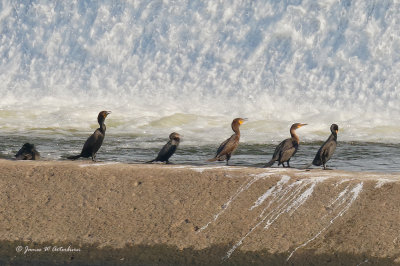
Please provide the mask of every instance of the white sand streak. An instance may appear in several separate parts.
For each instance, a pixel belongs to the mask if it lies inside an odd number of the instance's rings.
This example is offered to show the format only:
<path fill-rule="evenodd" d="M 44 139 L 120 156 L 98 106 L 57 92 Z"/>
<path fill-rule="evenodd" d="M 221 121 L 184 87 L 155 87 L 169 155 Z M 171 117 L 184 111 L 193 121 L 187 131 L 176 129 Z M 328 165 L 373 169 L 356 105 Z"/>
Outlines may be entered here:
<path fill-rule="evenodd" d="M 290 177 L 285 175 L 284 174 L 281 179 L 277 184 L 273 186 L 269 189 L 261 196 L 260 196 L 254 204 L 250 209 L 251 210 L 259 206 L 269 197 L 274 195 L 282 190 L 283 185 L 287 183 L 290 179 Z"/>
<path fill-rule="evenodd" d="M 339 212 L 333 218 L 329 220 L 328 224 L 324 227 L 316 234 L 311 238 L 301 245 L 295 248 L 288 257 L 287 262 L 297 250 L 305 246 L 314 240 L 330 227 L 338 217 L 341 217 L 350 207 L 358 197 L 363 187 L 363 182 L 362 182 L 358 184 L 349 192 L 348 191 L 348 187 L 345 188 L 331 204 L 337 204 L 334 209 L 336 209 L 340 207 Z"/>
<path fill-rule="evenodd" d="M 307 200 L 312 194 L 315 186 L 320 180 L 316 179 L 312 180 L 308 179 L 304 179 L 295 182 L 291 184 L 285 189 L 284 189 L 273 198 L 271 200 L 267 207 L 263 210 L 263 214 L 269 206 L 276 201 L 277 205 L 263 217 L 255 226 L 250 229 L 248 233 L 241 238 L 227 253 L 223 259 L 228 259 L 232 254 L 243 242 L 250 234 L 262 224 L 267 221 L 263 229 L 268 229 L 282 214 L 297 210 L 297 208 L 304 204 Z"/>
<path fill-rule="evenodd" d="M 262 178 L 268 177 L 269 176 L 273 174 L 271 173 L 262 173 L 249 178 L 240 186 L 234 195 L 230 197 L 230 198 L 226 203 L 222 205 L 222 210 L 216 214 L 214 216 L 212 220 L 202 227 L 197 231 L 199 233 L 205 229 L 212 223 L 216 221 L 221 214 L 225 212 L 225 211 L 229 206 L 241 193 L 245 191 L 255 182 Z"/>
<path fill-rule="evenodd" d="M 230 248 L 223 259 L 228 259 L 236 249 L 242 245 L 244 240 L 261 225 L 264 225 L 263 229 L 268 230 L 282 215 L 286 214 L 290 216 L 311 197 L 317 184 L 326 180 L 329 177 L 321 177 L 306 179 L 301 179 L 289 184 L 291 178 L 284 174 L 279 181 L 260 196 L 258 198 L 248 210 L 253 211 L 260 206 L 265 205 L 260 211 L 260 214 L 257 216 L 255 225 Z M 363 187 L 363 182 L 354 185 L 352 189 L 350 183 L 333 199 L 326 205 L 329 209 L 329 213 L 324 215 L 321 219 L 323 226 L 315 235 L 293 250 L 287 259 L 288 261 L 298 249 L 305 246 L 314 240 L 330 227 L 336 219 L 342 216 L 351 206 L 358 197 Z M 249 177 L 237 190 L 222 207 L 222 210 L 215 214 L 212 220 L 198 230 L 198 233 L 206 229 L 209 225 L 217 220 L 239 196 L 239 195 L 247 190 L 257 181 L 263 178 L 271 176 L 273 173 L 269 172 Z M 347 180 L 338 183 L 335 187 L 343 183 L 352 180 Z"/>

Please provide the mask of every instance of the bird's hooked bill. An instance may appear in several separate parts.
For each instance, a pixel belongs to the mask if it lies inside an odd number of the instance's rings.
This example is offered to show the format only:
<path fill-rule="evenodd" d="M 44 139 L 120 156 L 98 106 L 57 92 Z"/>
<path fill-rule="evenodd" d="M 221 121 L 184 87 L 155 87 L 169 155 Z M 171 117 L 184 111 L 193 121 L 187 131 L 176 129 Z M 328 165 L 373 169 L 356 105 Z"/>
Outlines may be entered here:
<path fill-rule="evenodd" d="M 242 119 L 238 122 L 241 124 L 246 121 L 248 121 L 248 118 L 240 118 Z"/>

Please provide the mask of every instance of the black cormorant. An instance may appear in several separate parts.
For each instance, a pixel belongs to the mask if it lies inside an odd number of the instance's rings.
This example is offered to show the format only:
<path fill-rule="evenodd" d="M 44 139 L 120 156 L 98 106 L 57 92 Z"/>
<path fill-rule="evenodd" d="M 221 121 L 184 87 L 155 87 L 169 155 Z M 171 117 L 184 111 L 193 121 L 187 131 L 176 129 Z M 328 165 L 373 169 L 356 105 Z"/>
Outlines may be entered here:
<path fill-rule="evenodd" d="M 158 154 L 156 158 L 152 160 L 147 162 L 147 163 L 151 163 L 156 161 L 165 162 L 168 164 L 170 163 L 169 160 L 169 159 L 175 152 L 179 145 L 180 141 L 181 135 L 175 132 L 174 132 L 169 135 L 169 139 L 170 139 L 163 147 Z"/>
<path fill-rule="evenodd" d="M 233 120 L 231 125 L 232 129 L 235 133 L 229 138 L 222 143 L 221 144 L 218 149 L 215 157 L 214 158 L 207 160 L 211 162 L 214 161 L 221 161 L 226 160 L 226 165 L 229 165 L 229 158 L 230 160 L 232 154 L 236 149 L 238 146 L 240 138 L 240 132 L 239 128 L 242 123 L 248 119 L 239 118 L 237 118 Z"/>
<path fill-rule="evenodd" d="M 98 122 L 100 126 L 86 141 L 84 145 L 80 154 L 79 155 L 67 157 L 69 159 L 74 160 L 79 158 L 82 157 L 86 158 L 91 157 L 94 162 L 95 160 L 97 151 L 98 151 L 102 144 L 105 136 L 106 126 L 104 122 L 106 118 L 111 112 L 112 111 L 101 111 L 98 115 Z"/>
<path fill-rule="evenodd" d="M 16 160 L 39 160 L 40 158 L 40 154 L 35 148 L 34 144 L 26 143 L 25 143 L 20 150 L 16 153 L 15 158 L 16 156 Z"/>
<path fill-rule="evenodd" d="M 321 166 L 322 163 L 324 170 L 326 170 L 326 162 L 329 161 L 333 154 L 336 148 L 337 144 L 337 134 L 339 129 L 337 124 L 332 124 L 330 128 L 331 134 L 324 144 L 321 146 L 316 155 L 312 163 L 313 165 L 317 166 Z"/>
<path fill-rule="evenodd" d="M 299 143 L 299 138 L 295 132 L 295 130 L 307 124 L 296 123 L 291 126 L 290 130 L 291 138 L 286 139 L 279 144 L 276 148 L 272 157 L 272 159 L 263 167 L 269 167 L 273 165 L 275 161 L 278 161 L 278 167 L 281 163 L 283 167 L 285 167 L 284 162 L 287 162 L 287 167 L 290 167 L 289 162 L 292 156 L 297 152 Z"/>

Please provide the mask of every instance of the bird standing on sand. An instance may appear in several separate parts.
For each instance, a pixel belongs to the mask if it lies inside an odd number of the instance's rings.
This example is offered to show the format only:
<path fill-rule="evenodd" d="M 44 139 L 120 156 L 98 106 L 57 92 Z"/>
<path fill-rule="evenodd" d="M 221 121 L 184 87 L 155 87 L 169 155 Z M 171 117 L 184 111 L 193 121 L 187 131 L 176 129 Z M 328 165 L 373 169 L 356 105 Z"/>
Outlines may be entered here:
<path fill-rule="evenodd" d="M 84 145 L 80 154 L 79 155 L 67 157 L 69 159 L 74 160 L 79 158 L 82 157 L 86 158 L 91 157 L 94 162 L 95 160 L 97 151 L 98 151 L 102 144 L 104 139 L 106 130 L 106 126 L 104 122 L 106 118 L 111 112 L 112 111 L 101 111 L 98 115 L 98 122 L 100 126 L 86 141 Z"/>
<path fill-rule="evenodd" d="M 156 158 L 152 160 L 147 162 L 147 163 L 151 163 L 157 161 L 166 162 L 166 164 L 170 164 L 169 159 L 175 152 L 179 145 L 180 141 L 181 135 L 175 132 L 174 132 L 169 135 L 169 139 L 170 139 L 163 147 L 158 154 Z"/>
<path fill-rule="evenodd" d="M 40 153 L 35 149 L 34 144 L 26 143 L 25 143 L 20 150 L 16 153 L 15 158 L 16 156 L 16 160 L 39 160 L 40 158 Z"/>
<path fill-rule="evenodd" d="M 329 161 L 333 154 L 336 148 L 337 144 L 337 134 L 339 129 L 337 124 L 332 124 L 330 128 L 331 134 L 324 144 L 321 146 L 316 155 L 312 163 L 313 165 L 318 166 L 323 165 L 324 170 L 326 170 L 326 162 Z"/>
<path fill-rule="evenodd" d="M 269 167 L 273 165 L 275 161 L 278 161 L 278 167 L 281 163 L 283 167 L 285 167 L 284 162 L 287 162 L 287 167 L 290 167 L 289 162 L 292 156 L 297 152 L 299 144 L 299 138 L 295 132 L 295 130 L 303 126 L 308 125 L 306 124 L 296 123 L 291 126 L 290 130 L 291 138 L 286 139 L 279 144 L 276 148 L 272 157 L 272 159 L 263 167 Z"/>
<path fill-rule="evenodd" d="M 231 125 L 232 129 L 235 133 L 229 138 L 222 143 L 221 144 L 218 149 L 215 157 L 211 159 L 207 160 L 210 162 L 215 161 L 224 161 L 226 158 L 226 165 L 229 165 L 229 161 L 233 152 L 235 151 L 238 146 L 240 138 L 240 131 L 239 129 L 240 125 L 244 123 L 247 119 L 239 118 L 237 118 L 233 120 Z"/>

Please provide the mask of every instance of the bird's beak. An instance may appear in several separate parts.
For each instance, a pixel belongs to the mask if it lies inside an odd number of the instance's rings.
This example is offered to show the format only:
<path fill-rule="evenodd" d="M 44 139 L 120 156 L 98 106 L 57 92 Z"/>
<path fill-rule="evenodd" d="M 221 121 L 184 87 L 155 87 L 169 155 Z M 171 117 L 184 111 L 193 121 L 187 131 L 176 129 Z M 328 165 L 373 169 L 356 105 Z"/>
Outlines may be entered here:
<path fill-rule="evenodd" d="M 309 124 L 301 124 L 300 123 L 299 128 L 303 126 L 307 125 Z"/>
<path fill-rule="evenodd" d="M 246 121 L 248 121 L 248 119 L 246 118 L 244 118 L 240 120 L 239 123 L 242 124 Z"/>
<path fill-rule="evenodd" d="M 338 130 L 335 130 L 336 134 L 338 134 Z"/>
<path fill-rule="evenodd" d="M 106 111 L 106 115 L 112 114 L 111 113 L 111 111 Z"/>

